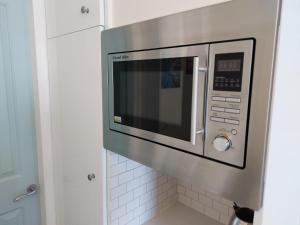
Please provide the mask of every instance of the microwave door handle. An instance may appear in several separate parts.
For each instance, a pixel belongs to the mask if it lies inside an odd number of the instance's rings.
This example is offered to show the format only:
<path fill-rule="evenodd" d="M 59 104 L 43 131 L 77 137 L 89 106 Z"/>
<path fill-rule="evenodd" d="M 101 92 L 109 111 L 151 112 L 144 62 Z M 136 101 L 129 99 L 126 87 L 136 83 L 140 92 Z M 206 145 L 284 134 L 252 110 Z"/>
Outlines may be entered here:
<path fill-rule="evenodd" d="M 195 145 L 196 139 L 196 125 L 197 117 L 196 119 L 197 111 L 197 103 L 198 85 L 199 66 L 199 57 L 194 57 L 193 62 L 193 76 L 192 95 L 192 103 L 191 122 L 191 142 L 194 146 Z"/>
<path fill-rule="evenodd" d="M 197 104 L 198 90 L 198 86 L 199 72 L 201 72 L 201 74 L 206 75 L 207 71 L 207 68 L 205 67 L 199 67 L 199 57 L 194 57 L 193 68 L 193 77 L 192 96 L 192 104 L 191 123 L 191 142 L 194 146 L 196 142 L 196 138 L 197 134 L 202 134 L 205 132 L 204 128 L 202 128 L 198 130 L 197 127 Z"/>

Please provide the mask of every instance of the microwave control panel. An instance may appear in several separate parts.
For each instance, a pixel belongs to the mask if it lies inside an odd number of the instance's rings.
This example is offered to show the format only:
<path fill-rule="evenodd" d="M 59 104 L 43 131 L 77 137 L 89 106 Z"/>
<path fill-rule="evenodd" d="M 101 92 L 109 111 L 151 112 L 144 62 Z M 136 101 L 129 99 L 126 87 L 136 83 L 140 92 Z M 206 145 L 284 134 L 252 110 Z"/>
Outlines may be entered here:
<path fill-rule="evenodd" d="M 204 150 L 204 156 L 209 158 L 242 168 L 245 168 L 245 162 L 247 143 L 247 134 L 248 112 L 250 101 L 251 74 L 253 53 L 254 44 L 254 40 L 237 41 L 220 43 L 210 45 L 209 59 L 207 99 L 206 122 L 206 128 Z"/>

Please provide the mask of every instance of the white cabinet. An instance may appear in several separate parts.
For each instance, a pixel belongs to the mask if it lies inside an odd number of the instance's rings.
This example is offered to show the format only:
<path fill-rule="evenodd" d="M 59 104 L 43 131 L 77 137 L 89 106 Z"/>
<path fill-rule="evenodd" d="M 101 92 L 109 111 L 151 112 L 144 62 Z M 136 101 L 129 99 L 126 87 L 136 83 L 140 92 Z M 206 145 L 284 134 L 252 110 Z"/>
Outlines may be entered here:
<path fill-rule="evenodd" d="M 100 36 L 101 28 L 97 27 L 79 32 L 48 40 L 48 52 L 51 107 L 53 142 L 55 166 L 56 203 L 59 225 L 98 225 L 102 224 L 103 201 L 102 176 L 102 125 L 101 78 L 101 49 Z M 95 174 L 95 179 L 88 180 L 88 174 Z"/>
<path fill-rule="evenodd" d="M 104 0 L 46 0 L 47 34 L 48 38 L 50 38 L 74 32 L 101 25 L 104 25 Z"/>

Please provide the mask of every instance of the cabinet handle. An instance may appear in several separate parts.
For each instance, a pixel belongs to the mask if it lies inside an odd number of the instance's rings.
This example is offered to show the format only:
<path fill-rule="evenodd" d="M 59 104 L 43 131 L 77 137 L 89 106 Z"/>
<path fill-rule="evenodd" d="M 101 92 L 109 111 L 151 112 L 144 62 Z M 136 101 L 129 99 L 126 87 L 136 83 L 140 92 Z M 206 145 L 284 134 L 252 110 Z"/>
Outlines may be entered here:
<path fill-rule="evenodd" d="M 88 177 L 87 175 L 89 181 L 93 181 L 91 180 L 95 179 L 95 174 L 93 173 L 89 174 L 88 173 Z"/>
<path fill-rule="evenodd" d="M 88 14 L 89 12 L 89 8 L 88 8 L 84 6 L 82 6 L 81 9 L 81 13 L 84 14 Z"/>

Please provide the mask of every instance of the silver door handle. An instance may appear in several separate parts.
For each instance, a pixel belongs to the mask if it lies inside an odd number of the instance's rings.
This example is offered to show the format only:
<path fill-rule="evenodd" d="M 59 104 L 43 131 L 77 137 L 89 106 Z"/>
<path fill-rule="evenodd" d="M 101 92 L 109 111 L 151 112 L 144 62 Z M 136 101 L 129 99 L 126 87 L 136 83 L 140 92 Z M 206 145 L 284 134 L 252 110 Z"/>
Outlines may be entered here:
<path fill-rule="evenodd" d="M 207 67 L 199 67 L 199 57 L 194 57 L 193 77 L 192 97 L 192 106 L 191 125 L 191 141 L 192 145 L 195 145 L 196 143 L 196 135 L 199 134 L 204 134 L 205 132 L 204 128 L 202 128 L 199 130 L 197 130 L 197 101 L 198 95 L 197 97 L 198 91 L 198 78 L 199 72 L 204 72 L 205 77 L 207 72 Z"/>
<path fill-rule="evenodd" d="M 26 193 L 20 195 L 16 197 L 13 201 L 13 202 L 17 202 L 21 200 L 37 193 L 39 189 L 39 186 L 35 184 L 31 184 L 31 185 L 27 187 Z"/>

